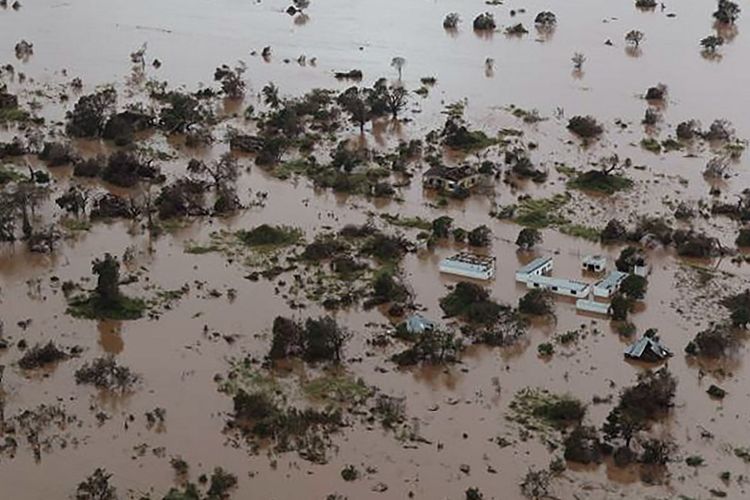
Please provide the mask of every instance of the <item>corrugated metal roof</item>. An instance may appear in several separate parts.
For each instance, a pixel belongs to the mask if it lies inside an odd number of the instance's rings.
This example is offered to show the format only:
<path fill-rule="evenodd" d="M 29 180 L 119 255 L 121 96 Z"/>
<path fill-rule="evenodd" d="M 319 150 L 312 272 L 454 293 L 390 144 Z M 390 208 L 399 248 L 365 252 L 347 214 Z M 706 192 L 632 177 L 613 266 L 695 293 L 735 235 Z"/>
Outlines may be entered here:
<path fill-rule="evenodd" d="M 643 336 L 637 341 L 626 348 L 624 352 L 625 356 L 630 358 L 639 359 L 646 357 L 654 357 L 661 359 L 671 356 L 671 352 L 667 349 L 657 340 L 651 337 Z"/>

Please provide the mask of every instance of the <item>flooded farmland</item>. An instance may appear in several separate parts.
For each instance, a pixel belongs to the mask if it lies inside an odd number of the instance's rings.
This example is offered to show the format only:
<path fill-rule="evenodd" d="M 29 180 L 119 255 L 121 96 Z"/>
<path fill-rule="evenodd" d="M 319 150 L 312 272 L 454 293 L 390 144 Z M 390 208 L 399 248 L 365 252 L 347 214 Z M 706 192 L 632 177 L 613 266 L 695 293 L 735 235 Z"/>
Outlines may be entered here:
<path fill-rule="evenodd" d="M 750 6 L 725 0 L 527 2 L 310 0 L 6 1 L 0 10 L 0 499 L 462 499 L 747 498 L 750 461 L 750 372 L 744 360 L 750 316 L 750 172 L 747 167 Z M 490 280 L 439 271 L 456 254 L 493 257 Z M 601 255 L 606 271 L 583 271 L 582 261 Z M 549 257 L 555 265 L 544 273 L 518 273 Z M 600 294 L 608 277 L 617 284 Z"/>

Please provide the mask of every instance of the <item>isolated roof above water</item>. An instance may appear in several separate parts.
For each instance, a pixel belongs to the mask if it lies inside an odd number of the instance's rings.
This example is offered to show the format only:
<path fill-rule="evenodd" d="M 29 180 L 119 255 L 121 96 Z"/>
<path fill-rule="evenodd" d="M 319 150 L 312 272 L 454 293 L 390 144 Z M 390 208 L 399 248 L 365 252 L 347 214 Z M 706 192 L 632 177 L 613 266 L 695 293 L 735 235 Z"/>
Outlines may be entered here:
<path fill-rule="evenodd" d="M 660 341 L 652 337 L 644 335 L 637 341 L 626 348 L 624 352 L 625 356 L 638 359 L 647 356 L 651 353 L 658 358 L 663 359 L 672 355 L 671 351 L 662 345 Z"/>

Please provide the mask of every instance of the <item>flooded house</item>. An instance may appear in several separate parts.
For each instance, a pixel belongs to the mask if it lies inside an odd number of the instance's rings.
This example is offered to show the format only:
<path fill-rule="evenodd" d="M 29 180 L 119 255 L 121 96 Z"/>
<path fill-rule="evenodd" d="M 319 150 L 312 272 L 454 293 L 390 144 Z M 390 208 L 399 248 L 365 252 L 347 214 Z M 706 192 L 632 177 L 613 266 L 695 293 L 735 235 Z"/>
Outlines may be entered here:
<path fill-rule="evenodd" d="M 574 297 L 587 297 L 590 292 L 590 286 L 588 283 L 562 278 L 557 278 L 540 275 L 530 275 L 526 282 L 527 287 L 531 289 L 535 288 L 540 289 L 544 289 L 556 294 Z"/>
<path fill-rule="evenodd" d="M 611 314 L 611 307 L 610 303 L 596 301 L 588 299 L 580 299 L 576 301 L 576 309 L 579 311 L 593 313 L 608 316 Z"/>
<path fill-rule="evenodd" d="M 601 273 L 605 271 L 607 266 L 607 258 L 602 255 L 585 255 L 581 262 L 582 266 L 582 270 L 586 272 L 597 273 Z"/>
<path fill-rule="evenodd" d="M 469 166 L 450 167 L 444 166 L 433 166 L 423 174 L 423 185 L 430 188 L 453 191 L 458 188 L 462 188 L 468 190 L 475 186 L 480 181 L 480 175 L 477 170 Z"/>
<path fill-rule="evenodd" d="M 406 329 L 409 334 L 414 335 L 420 335 L 426 332 L 434 330 L 435 324 L 431 321 L 425 317 L 420 314 L 416 313 L 408 317 L 405 323 Z"/>
<path fill-rule="evenodd" d="M 493 278 L 495 274 L 496 264 L 496 258 L 493 256 L 484 256 L 466 252 L 463 252 L 456 255 L 444 259 L 439 263 L 439 272 L 481 280 L 489 280 Z"/>
<path fill-rule="evenodd" d="M 629 274 L 615 270 L 612 270 L 605 278 L 594 284 L 593 289 L 594 296 L 604 298 L 609 298 L 617 292 L 622 283 Z"/>
<path fill-rule="evenodd" d="M 658 338 L 654 335 L 649 335 L 647 332 L 643 337 L 626 348 L 624 354 L 625 358 L 651 362 L 656 362 L 664 360 L 672 356 L 672 352 L 662 345 Z"/>
<path fill-rule="evenodd" d="M 553 268 L 553 259 L 550 257 L 539 257 L 517 270 L 515 275 L 518 282 L 527 283 L 530 277 L 537 276 L 543 276 L 549 274 Z"/>

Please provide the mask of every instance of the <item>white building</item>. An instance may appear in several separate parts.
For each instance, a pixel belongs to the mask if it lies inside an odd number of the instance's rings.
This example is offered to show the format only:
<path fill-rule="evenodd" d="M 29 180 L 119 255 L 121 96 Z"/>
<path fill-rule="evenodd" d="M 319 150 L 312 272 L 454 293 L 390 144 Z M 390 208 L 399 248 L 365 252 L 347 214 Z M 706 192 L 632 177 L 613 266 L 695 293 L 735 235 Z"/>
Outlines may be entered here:
<path fill-rule="evenodd" d="M 546 289 L 555 294 L 564 295 L 574 297 L 587 297 L 590 292 L 590 284 L 573 280 L 556 278 L 540 275 L 529 275 L 526 282 L 528 288 Z"/>
<path fill-rule="evenodd" d="M 609 298 L 617 292 L 621 284 L 629 274 L 615 270 L 613 270 L 603 279 L 595 284 L 594 283 L 593 290 L 594 296 L 604 298 Z"/>
<path fill-rule="evenodd" d="M 589 272 L 600 273 L 605 271 L 607 266 L 607 257 L 600 255 L 586 255 L 582 260 L 582 270 Z"/>
<path fill-rule="evenodd" d="M 553 268 L 553 259 L 550 257 L 539 257 L 522 267 L 516 271 L 516 281 L 524 283 L 528 283 L 529 278 L 533 276 L 542 276 L 550 273 Z"/>
<path fill-rule="evenodd" d="M 495 274 L 496 264 L 496 258 L 493 256 L 485 256 L 463 252 L 451 257 L 442 260 L 439 265 L 440 272 L 450 274 L 476 279 L 485 280 L 489 280 L 493 278 Z"/>
<path fill-rule="evenodd" d="M 607 316 L 610 314 L 610 304 L 586 299 L 580 299 L 576 301 L 576 309 L 580 311 L 590 312 Z"/>

